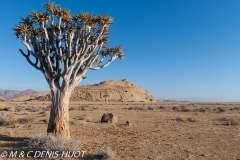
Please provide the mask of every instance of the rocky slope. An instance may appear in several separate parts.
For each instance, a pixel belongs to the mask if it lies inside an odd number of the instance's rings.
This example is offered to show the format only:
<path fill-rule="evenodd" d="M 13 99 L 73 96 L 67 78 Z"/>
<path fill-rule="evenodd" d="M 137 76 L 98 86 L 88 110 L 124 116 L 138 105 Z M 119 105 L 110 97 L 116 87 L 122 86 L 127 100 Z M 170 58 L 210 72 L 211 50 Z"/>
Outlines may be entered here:
<path fill-rule="evenodd" d="M 148 91 L 140 87 L 135 85 L 131 82 L 127 80 L 121 80 L 117 81 L 104 81 L 98 84 L 91 85 L 81 86 L 76 87 L 73 91 L 70 98 L 70 101 L 105 101 L 105 96 L 108 95 L 108 100 L 114 102 L 127 102 L 131 101 L 136 102 L 144 101 L 145 102 L 153 101 L 158 101 L 158 100 L 148 93 Z M 49 92 L 45 92 L 40 95 L 36 94 L 25 95 L 25 98 L 21 97 L 18 97 L 11 100 L 15 101 L 24 101 L 29 100 L 46 101 L 50 101 L 51 97 Z"/>

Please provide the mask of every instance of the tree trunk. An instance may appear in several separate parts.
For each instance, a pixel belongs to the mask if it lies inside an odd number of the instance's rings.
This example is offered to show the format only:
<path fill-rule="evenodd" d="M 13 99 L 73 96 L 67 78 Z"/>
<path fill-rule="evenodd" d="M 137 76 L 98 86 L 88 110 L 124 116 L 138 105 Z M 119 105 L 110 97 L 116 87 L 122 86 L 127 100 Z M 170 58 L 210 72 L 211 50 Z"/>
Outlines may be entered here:
<path fill-rule="evenodd" d="M 69 137 L 70 136 L 69 129 L 69 100 L 71 92 L 66 92 L 57 90 L 53 90 L 52 92 L 51 90 L 52 98 L 52 105 L 50 115 L 47 132 L 49 133 L 53 133 L 56 137 L 57 136 L 61 135 L 65 137 Z"/>

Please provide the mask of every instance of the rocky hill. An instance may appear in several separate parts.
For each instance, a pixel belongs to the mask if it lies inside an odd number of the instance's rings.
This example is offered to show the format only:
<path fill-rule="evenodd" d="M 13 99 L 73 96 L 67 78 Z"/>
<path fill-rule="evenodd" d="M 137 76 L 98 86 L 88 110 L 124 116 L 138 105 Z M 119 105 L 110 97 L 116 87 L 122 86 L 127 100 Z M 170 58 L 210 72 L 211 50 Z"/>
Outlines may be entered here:
<path fill-rule="evenodd" d="M 70 101 L 105 101 L 105 96 L 108 95 L 108 100 L 114 102 L 127 102 L 131 101 L 138 102 L 142 101 L 147 102 L 153 101 L 158 101 L 158 100 L 149 94 L 148 91 L 140 87 L 135 85 L 129 81 L 124 79 L 125 80 L 113 81 L 104 81 L 98 84 L 91 85 L 81 86 L 76 87 L 73 91 L 70 98 Z M 19 101 L 21 98 L 21 101 L 31 100 L 38 101 L 50 101 L 51 97 L 50 92 L 45 92 L 40 95 L 36 93 L 34 94 L 25 95 L 25 98 L 21 97 L 18 97 L 11 100 L 15 101 Z"/>
<path fill-rule="evenodd" d="M 134 84 L 127 80 L 122 80 L 118 81 L 105 81 L 98 84 L 76 87 L 73 92 L 70 98 L 70 100 L 75 101 L 81 100 L 94 101 L 104 101 L 105 99 L 104 95 L 109 95 L 108 99 L 110 100 L 108 101 L 125 101 L 123 102 L 130 101 L 158 101 L 154 97 L 149 94 L 148 91 L 140 87 L 134 85 Z"/>
<path fill-rule="evenodd" d="M 0 97 L 0 102 L 2 102 L 6 101 L 6 99 L 2 97 Z"/>
<path fill-rule="evenodd" d="M 9 99 L 12 98 L 19 96 L 22 96 L 28 94 L 35 93 L 36 91 L 29 89 L 24 91 L 10 90 L 6 90 L 0 89 L 0 95 L 1 97 Z"/>

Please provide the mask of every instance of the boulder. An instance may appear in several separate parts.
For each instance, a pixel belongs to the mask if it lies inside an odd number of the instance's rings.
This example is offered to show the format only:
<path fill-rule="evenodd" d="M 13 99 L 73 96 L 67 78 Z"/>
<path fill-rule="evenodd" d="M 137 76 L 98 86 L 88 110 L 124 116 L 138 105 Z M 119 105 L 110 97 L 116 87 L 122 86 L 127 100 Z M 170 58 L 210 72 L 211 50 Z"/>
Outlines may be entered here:
<path fill-rule="evenodd" d="M 113 113 L 107 113 L 103 114 L 103 115 L 101 119 L 101 123 L 117 123 L 117 116 L 112 114 Z"/>

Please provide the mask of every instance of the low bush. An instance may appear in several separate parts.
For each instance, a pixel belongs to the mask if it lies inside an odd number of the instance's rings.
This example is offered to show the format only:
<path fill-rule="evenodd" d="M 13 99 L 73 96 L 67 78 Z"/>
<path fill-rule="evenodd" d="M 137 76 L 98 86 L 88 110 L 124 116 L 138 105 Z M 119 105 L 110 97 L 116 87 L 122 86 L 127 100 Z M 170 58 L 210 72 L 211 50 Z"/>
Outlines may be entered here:
<path fill-rule="evenodd" d="M 7 106 L 9 107 L 5 107 L 3 110 L 11 112 L 15 112 L 15 106 Z"/>
<path fill-rule="evenodd" d="M 132 106 L 127 109 L 129 110 L 144 110 L 144 107 L 142 106 Z"/>
<path fill-rule="evenodd" d="M 23 124 L 30 123 L 34 120 L 33 119 L 32 117 L 28 117 L 20 118 L 15 117 L 15 115 L 8 113 L 4 111 L 0 111 L 0 126 L 4 126 L 18 124 Z"/>
<path fill-rule="evenodd" d="M 221 107 L 218 107 L 218 111 L 221 112 L 226 112 L 226 109 Z"/>
<path fill-rule="evenodd" d="M 102 148 L 98 149 L 97 154 L 98 157 L 104 160 L 107 159 L 114 159 L 115 155 L 115 152 L 109 147 L 100 147 Z"/>
<path fill-rule="evenodd" d="M 149 105 L 148 110 L 154 110 L 155 108 L 151 106 L 150 107 Z"/>
<path fill-rule="evenodd" d="M 229 121 L 229 125 L 235 126 L 240 125 L 240 120 L 234 119 L 230 119 Z"/>
<path fill-rule="evenodd" d="M 17 118 L 12 114 L 8 113 L 5 111 L 0 111 L 0 126 L 5 126 L 15 124 L 17 122 Z"/>
<path fill-rule="evenodd" d="M 25 140 L 25 141 L 27 145 L 27 149 L 35 150 L 54 151 L 80 151 L 81 149 L 81 145 L 78 139 L 74 137 L 66 138 L 65 138 L 62 136 L 60 136 L 56 137 L 50 134 L 40 134 L 33 136 L 28 139 Z"/>
<path fill-rule="evenodd" d="M 175 111 L 180 111 L 180 108 L 176 106 L 175 105 L 172 109 Z"/>

